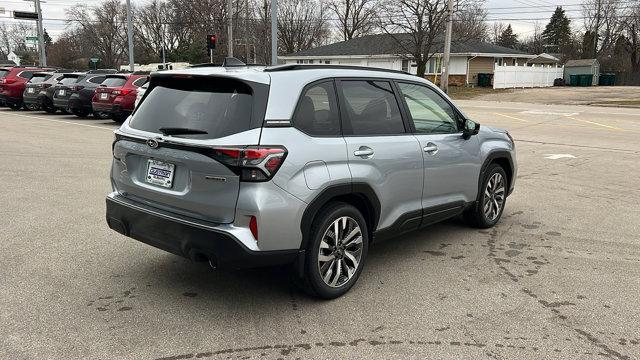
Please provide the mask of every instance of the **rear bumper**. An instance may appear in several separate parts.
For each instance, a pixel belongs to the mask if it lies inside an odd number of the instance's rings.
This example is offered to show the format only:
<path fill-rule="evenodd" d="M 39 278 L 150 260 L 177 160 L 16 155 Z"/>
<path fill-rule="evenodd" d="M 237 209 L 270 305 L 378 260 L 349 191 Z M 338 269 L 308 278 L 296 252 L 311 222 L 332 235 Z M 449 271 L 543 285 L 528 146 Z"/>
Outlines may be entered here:
<path fill-rule="evenodd" d="M 196 261 L 204 261 L 210 258 L 218 267 L 233 268 L 248 268 L 292 263 L 298 255 L 299 250 L 255 251 L 248 248 L 230 232 L 224 229 L 230 225 L 206 223 L 197 220 L 180 217 L 133 202 L 114 193 L 110 193 L 106 199 L 106 219 L 110 228 L 126 236 L 171 253 Z"/>
<path fill-rule="evenodd" d="M 72 96 L 68 101 L 68 107 L 72 110 L 79 110 L 92 111 L 92 106 L 90 102 L 83 102 L 80 98 Z"/>
<path fill-rule="evenodd" d="M 53 103 L 54 107 L 61 109 L 67 109 L 69 105 L 69 99 L 67 98 L 63 99 L 59 98 L 54 98 Z"/>
<path fill-rule="evenodd" d="M 12 97 L 5 94 L 0 94 L 0 102 L 1 102 L 5 104 L 21 104 L 23 100 L 22 97 Z"/>
<path fill-rule="evenodd" d="M 37 93 L 35 94 L 28 95 L 28 94 L 23 95 L 23 102 L 26 104 L 30 105 L 34 104 L 37 105 L 41 105 L 41 99 L 40 101 L 39 96 Z"/>
<path fill-rule="evenodd" d="M 93 104 L 92 102 L 92 108 L 94 111 L 107 113 L 110 114 L 124 115 L 128 115 L 132 113 L 132 110 L 124 109 L 118 104 L 108 104 L 98 103 L 94 102 Z"/>

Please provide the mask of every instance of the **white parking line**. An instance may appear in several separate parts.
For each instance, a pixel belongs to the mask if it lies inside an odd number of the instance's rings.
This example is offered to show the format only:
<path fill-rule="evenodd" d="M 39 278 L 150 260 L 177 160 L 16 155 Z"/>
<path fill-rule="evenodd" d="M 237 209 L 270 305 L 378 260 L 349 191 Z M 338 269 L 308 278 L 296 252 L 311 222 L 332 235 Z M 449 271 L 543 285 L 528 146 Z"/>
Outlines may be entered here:
<path fill-rule="evenodd" d="M 110 127 L 78 123 L 76 122 L 61 120 L 52 119 L 43 117 L 29 115 L 25 115 L 16 113 L 0 112 L 0 114 L 10 116 L 15 116 L 28 118 L 47 121 L 67 124 L 87 127 L 101 129 L 106 130 L 113 131 L 116 129 Z"/>

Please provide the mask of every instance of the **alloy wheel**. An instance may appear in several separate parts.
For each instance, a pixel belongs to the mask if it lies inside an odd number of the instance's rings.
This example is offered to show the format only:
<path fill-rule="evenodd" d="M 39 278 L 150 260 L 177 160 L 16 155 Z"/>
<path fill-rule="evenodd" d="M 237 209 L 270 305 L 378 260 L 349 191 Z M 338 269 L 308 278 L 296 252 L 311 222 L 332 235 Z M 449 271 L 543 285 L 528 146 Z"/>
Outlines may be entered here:
<path fill-rule="evenodd" d="M 485 188 L 483 199 L 483 211 L 487 220 L 494 221 L 499 215 L 504 205 L 505 197 L 505 184 L 503 176 L 499 173 L 494 173 L 490 178 Z"/>
<path fill-rule="evenodd" d="M 361 229 L 356 220 L 348 216 L 342 216 L 331 223 L 325 231 L 320 243 L 318 257 L 318 269 L 325 284 L 334 288 L 342 286 L 348 282 L 354 275 L 358 269 L 361 260 L 363 247 L 363 237 Z"/>

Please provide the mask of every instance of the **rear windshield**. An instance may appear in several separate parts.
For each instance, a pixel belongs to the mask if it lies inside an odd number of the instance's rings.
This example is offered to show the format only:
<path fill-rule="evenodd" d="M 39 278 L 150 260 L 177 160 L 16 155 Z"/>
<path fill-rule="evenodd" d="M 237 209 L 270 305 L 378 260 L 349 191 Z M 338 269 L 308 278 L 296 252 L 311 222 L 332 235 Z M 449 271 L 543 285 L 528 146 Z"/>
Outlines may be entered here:
<path fill-rule="evenodd" d="M 63 85 L 67 85 L 72 84 L 76 82 L 77 82 L 78 78 L 76 77 L 65 77 L 61 79 L 60 82 Z"/>
<path fill-rule="evenodd" d="M 120 87 L 126 84 L 126 78 L 122 77 L 107 77 L 101 84 L 101 85 L 105 85 L 107 87 Z"/>
<path fill-rule="evenodd" d="M 9 70 L 4 69 L 0 69 L 0 78 L 5 77 L 9 72 Z"/>
<path fill-rule="evenodd" d="M 36 74 L 30 79 L 29 83 L 40 83 L 46 80 L 51 76 L 47 74 Z"/>
<path fill-rule="evenodd" d="M 224 137 L 251 129 L 251 122 L 253 102 L 252 90 L 248 85 L 235 80 L 221 79 L 205 82 L 192 79 L 181 79 L 172 81 L 165 81 L 153 86 L 135 112 L 130 124 L 132 128 L 161 134 L 160 128 L 184 128 L 205 131 L 207 134 L 173 135 L 184 137 L 206 139 Z"/>

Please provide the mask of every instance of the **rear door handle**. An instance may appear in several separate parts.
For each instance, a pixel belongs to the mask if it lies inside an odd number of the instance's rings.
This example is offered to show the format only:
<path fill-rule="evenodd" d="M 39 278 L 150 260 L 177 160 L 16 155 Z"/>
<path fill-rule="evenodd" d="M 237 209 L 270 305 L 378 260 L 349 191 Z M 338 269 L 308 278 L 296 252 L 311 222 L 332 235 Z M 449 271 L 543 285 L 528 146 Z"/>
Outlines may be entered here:
<path fill-rule="evenodd" d="M 438 149 L 437 145 L 436 145 L 433 143 L 429 142 L 423 149 L 423 151 L 431 155 L 433 155 L 437 153 Z"/>
<path fill-rule="evenodd" d="M 354 155 L 359 157 L 368 158 L 374 155 L 374 150 L 366 146 L 361 146 L 358 150 L 354 151 Z"/>

